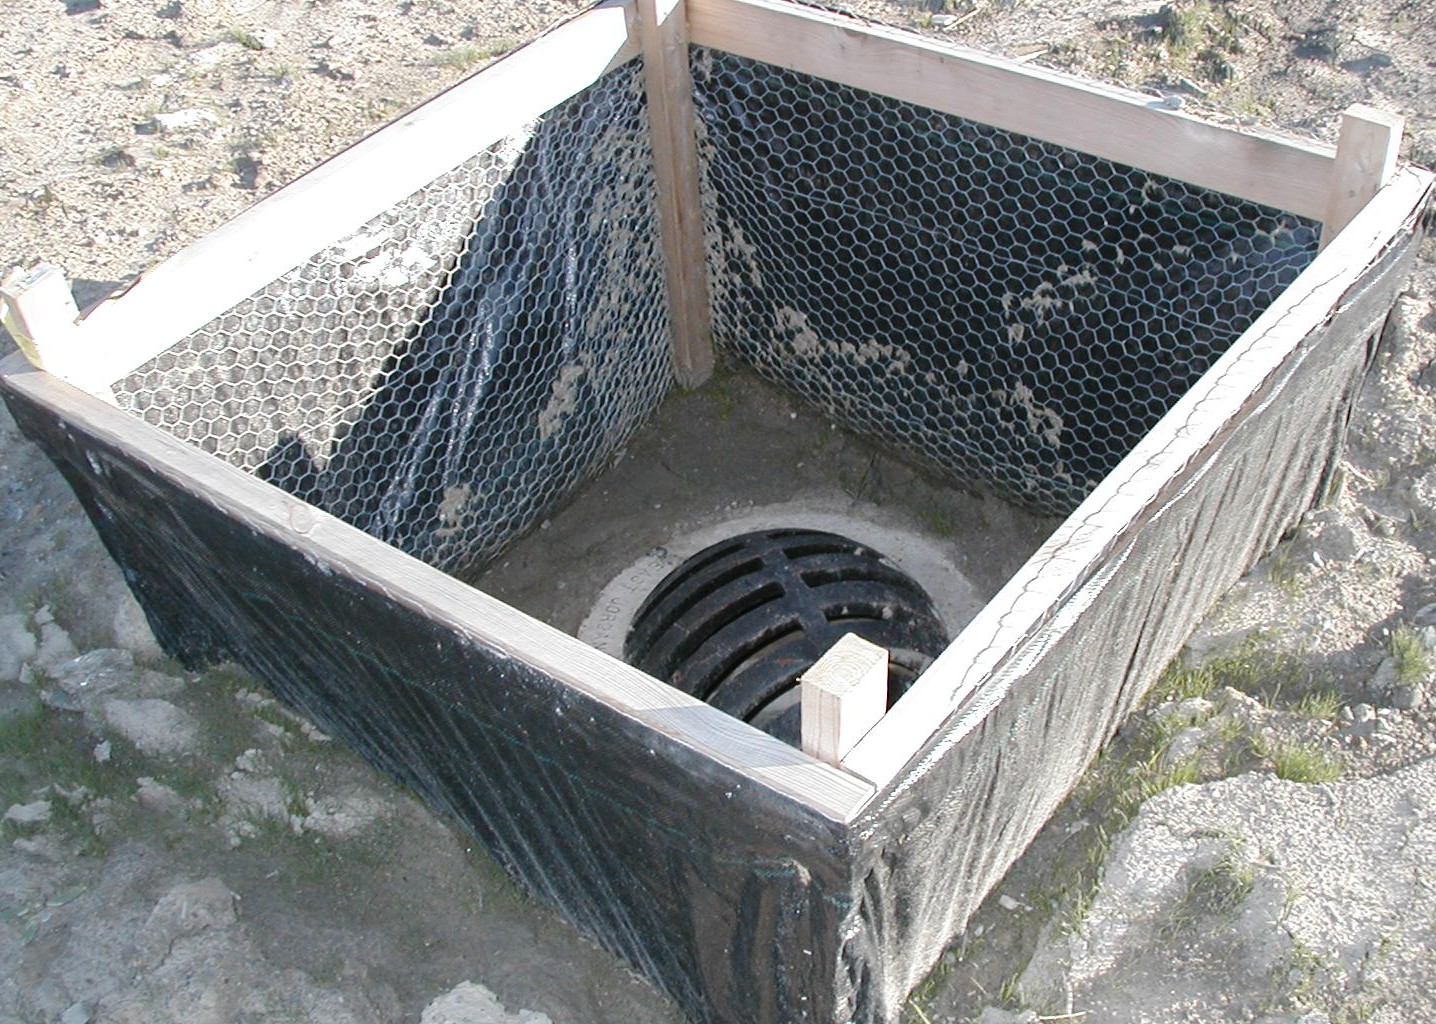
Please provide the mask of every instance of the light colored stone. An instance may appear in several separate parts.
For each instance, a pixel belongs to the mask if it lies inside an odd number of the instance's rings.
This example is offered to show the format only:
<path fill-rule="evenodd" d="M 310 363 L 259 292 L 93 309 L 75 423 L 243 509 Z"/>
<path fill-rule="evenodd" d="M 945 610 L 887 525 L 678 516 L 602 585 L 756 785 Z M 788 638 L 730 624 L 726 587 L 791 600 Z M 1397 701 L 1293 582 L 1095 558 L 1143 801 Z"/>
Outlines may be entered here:
<path fill-rule="evenodd" d="M 420 1024 L 551 1024 L 550 1018 L 544 1014 L 529 1010 L 520 1010 L 511 1014 L 487 987 L 471 982 L 463 982 L 447 993 L 431 1001 L 422 1012 Z"/>
<path fill-rule="evenodd" d="M 176 756 L 194 751 L 200 739 L 198 725 L 187 713 L 170 702 L 157 698 L 130 700 L 110 697 L 102 703 L 102 713 L 106 724 L 143 752 L 158 756 Z"/>
<path fill-rule="evenodd" d="M 50 669 L 74 658 L 78 652 L 69 635 L 60 625 L 51 619 L 41 624 L 37 613 L 36 621 L 40 629 L 39 645 L 34 660 L 35 664 L 46 669 Z"/>
<path fill-rule="evenodd" d="M 1171 740 L 1161 759 L 1162 766 L 1169 769 L 1199 759 L 1208 745 L 1207 731 L 1199 726 L 1191 726 L 1178 732 Z"/>
<path fill-rule="evenodd" d="M 140 777 L 137 781 L 138 788 L 136 798 L 140 805 L 156 812 L 169 814 L 182 812 L 186 806 L 185 800 L 172 788 L 149 777 Z"/>
<path fill-rule="evenodd" d="M 80 1001 L 73 1004 L 64 1011 L 60 1018 L 60 1024 L 89 1024 L 94 1019 L 95 1011 L 95 1004 L 89 1001 Z"/>
<path fill-rule="evenodd" d="M 1352 1005 L 1377 997 L 1396 1014 L 1390 1020 L 1419 1019 L 1428 1003 L 1422 959 L 1436 941 L 1436 890 L 1423 880 L 1436 876 L 1436 761 L 1435 757 L 1383 777 L 1310 785 L 1258 774 L 1168 790 L 1149 800 L 1109 854 L 1097 898 L 1081 928 L 1071 936 L 1048 935 L 1022 979 L 1023 996 L 1041 1011 L 1063 1012 L 1069 1001 L 1094 1021 L 1153 1022 L 1186 1019 L 1250 1019 L 1261 1006 L 1279 1003 L 1306 980 L 1311 962 L 1325 965 L 1312 982 Z"/>
<path fill-rule="evenodd" d="M 135 675 L 134 654 L 127 650 L 104 648 L 91 651 L 56 666 L 52 673 L 57 686 L 83 706 L 100 695 L 113 693 L 133 681 Z"/>
<path fill-rule="evenodd" d="M 0 615 L 0 681 L 18 681 L 24 665 L 36 656 L 38 645 L 36 637 L 28 628 L 25 617 L 19 614 Z"/>
<path fill-rule="evenodd" d="M 118 601 L 111 623 L 111 629 L 116 646 L 131 651 L 137 660 L 144 662 L 154 662 L 160 660 L 164 653 L 153 633 L 142 609 L 132 595 L 126 592 Z"/>
<path fill-rule="evenodd" d="M 156 130 L 163 134 L 186 134 L 207 133 L 218 126 L 219 118 L 214 112 L 203 108 L 187 108 L 180 110 L 155 114 L 153 120 Z"/>
<path fill-rule="evenodd" d="M 22 826 L 35 826 L 49 821 L 52 814 L 52 806 L 50 800 L 41 799 L 24 804 L 14 804 L 6 810 L 3 820 Z"/>
<path fill-rule="evenodd" d="M 1037 1024 L 1039 1018 L 1036 1012 L 1031 1010 L 1011 1011 L 1001 1008 L 988 1006 L 984 1008 L 977 1019 L 976 1024 Z"/>

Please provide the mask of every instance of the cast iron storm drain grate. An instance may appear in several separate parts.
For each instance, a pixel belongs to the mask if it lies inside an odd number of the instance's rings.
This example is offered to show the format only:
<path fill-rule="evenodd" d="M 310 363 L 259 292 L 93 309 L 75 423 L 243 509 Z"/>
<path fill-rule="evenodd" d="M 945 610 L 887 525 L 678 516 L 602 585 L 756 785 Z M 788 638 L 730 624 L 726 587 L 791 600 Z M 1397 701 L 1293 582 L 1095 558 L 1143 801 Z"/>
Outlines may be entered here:
<path fill-rule="evenodd" d="M 876 551 L 835 533 L 801 529 L 772 529 L 748 533 L 719 542 L 690 557 L 663 579 L 638 610 L 625 645 L 625 661 L 795 746 L 799 736 L 798 677 L 848 632 L 890 650 L 888 705 L 895 701 L 949 642 L 933 602 L 920 586 Z"/>

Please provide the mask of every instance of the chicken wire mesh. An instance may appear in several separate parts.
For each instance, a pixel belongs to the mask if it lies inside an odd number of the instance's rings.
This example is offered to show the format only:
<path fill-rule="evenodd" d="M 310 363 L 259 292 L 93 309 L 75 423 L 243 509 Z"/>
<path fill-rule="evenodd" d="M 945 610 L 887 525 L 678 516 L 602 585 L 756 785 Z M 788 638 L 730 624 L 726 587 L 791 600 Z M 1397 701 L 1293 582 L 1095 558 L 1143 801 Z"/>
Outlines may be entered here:
<path fill-rule="evenodd" d="M 141 367 L 116 386 L 117 400 L 130 412 L 441 568 L 454 572 L 480 565 L 609 459 L 661 400 L 670 383 L 667 316 L 641 70 L 637 61 L 621 66 L 520 133 L 482 151 L 280 278 Z"/>
<path fill-rule="evenodd" d="M 1309 220 L 939 112 L 711 49 L 694 47 L 692 55 L 715 332 L 719 345 L 848 426 L 960 480 L 977 482 L 1042 513 L 1067 515 L 1315 255 L 1320 226 Z"/>

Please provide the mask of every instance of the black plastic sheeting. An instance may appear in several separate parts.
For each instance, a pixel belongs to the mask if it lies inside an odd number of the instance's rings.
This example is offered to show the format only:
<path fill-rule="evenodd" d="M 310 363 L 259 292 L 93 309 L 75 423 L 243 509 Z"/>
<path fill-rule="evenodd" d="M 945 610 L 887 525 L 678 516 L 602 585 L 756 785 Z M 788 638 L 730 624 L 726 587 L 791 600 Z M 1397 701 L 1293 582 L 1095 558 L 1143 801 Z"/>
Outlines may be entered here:
<path fill-rule="evenodd" d="M 474 570 L 553 510 L 574 488 L 603 468 L 658 406 L 672 381 L 666 295 L 640 61 L 618 66 L 519 134 L 492 145 L 135 370 L 115 389 L 122 407 L 448 573 Z"/>
<path fill-rule="evenodd" d="M 1322 499 L 1342 451 L 1351 409 L 1419 246 L 1419 233 L 1400 238 L 1345 296 L 1334 319 L 1308 336 L 1298 351 L 1248 400 L 1246 417 L 1229 425 L 1202 457 L 1155 498 L 1133 531 L 1055 617 L 985 680 L 972 705 L 958 712 L 857 826 L 862 896 L 843 932 L 852 937 L 842 955 L 858 992 L 856 1020 L 893 1020 L 907 994 L 1051 815 L 1085 765 L 1177 653 L 1212 603 Z"/>
<path fill-rule="evenodd" d="M 278 695 L 475 833 L 506 870 L 669 993 L 694 1020 L 750 1024 L 838 1020 L 832 952 L 844 918 L 852 914 L 849 837 L 842 826 L 749 781 L 497 649 L 476 642 L 334 568 L 292 536 L 288 540 L 248 524 L 137 456 L 0 379 L 15 422 L 55 460 L 124 572 L 165 650 L 193 668 L 231 658 L 248 668 Z"/>
<path fill-rule="evenodd" d="M 812 402 L 835 420 L 962 482 L 974 482 L 1043 514 L 1066 516 L 1315 256 L 1320 225 L 1270 208 L 905 102 L 714 50 L 694 48 L 692 62 L 706 199 L 706 233 L 717 342 L 767 378 Z"/>
<path fill-rule="evenodd" d="M 461 634 L 329 563 L 297 534 L 247 517 L 114 438 L 113 421 L 124 415 L 32 371 L 0 380 L 16 423 L 59 465 L 129 580 L 165 648 L 192 667 L 233 657 L 289 702 L 475 832 L 510 872 L 670 993 L 695 1020 L 727 1024 L 862 1023 L 896 1021 L 906 994 L 1045 821 L 1081 768 L 1181 644 L 1210 603 L 1318 499 L 1340 450 L 1351 404 L 1416 250 L 1416 234 L 1404 234 L 1349 292 L 1332 319 L 1308 338 L 1198 459 L 1151 501 L 1121 544 L 1050 621 L 991 677 L 860 820 L 846 827 L 773 792 L 740 782 L 733 773 L 523 662 Z"/>

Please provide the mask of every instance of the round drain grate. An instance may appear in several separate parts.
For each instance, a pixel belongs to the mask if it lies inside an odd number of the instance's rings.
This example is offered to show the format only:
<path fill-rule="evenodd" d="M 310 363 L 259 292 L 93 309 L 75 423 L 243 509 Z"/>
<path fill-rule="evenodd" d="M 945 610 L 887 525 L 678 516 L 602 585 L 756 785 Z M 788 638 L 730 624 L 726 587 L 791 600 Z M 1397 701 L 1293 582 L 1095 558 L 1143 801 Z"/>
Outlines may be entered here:
<path fill-rule="evenodd" d="M 898 698 L 948 642 L 932 601 L 922 589 L 873 549 L 832 533 L 798 529 L 773 529 L 744 534 L 713 545 L 687 559 L 662 580 L 637 611 L 624 647 L 625 661 L 795 746 L 799 736 L 797 678 L 845 633 L 852 633 L 890 650 L 889 705 Z"/>

